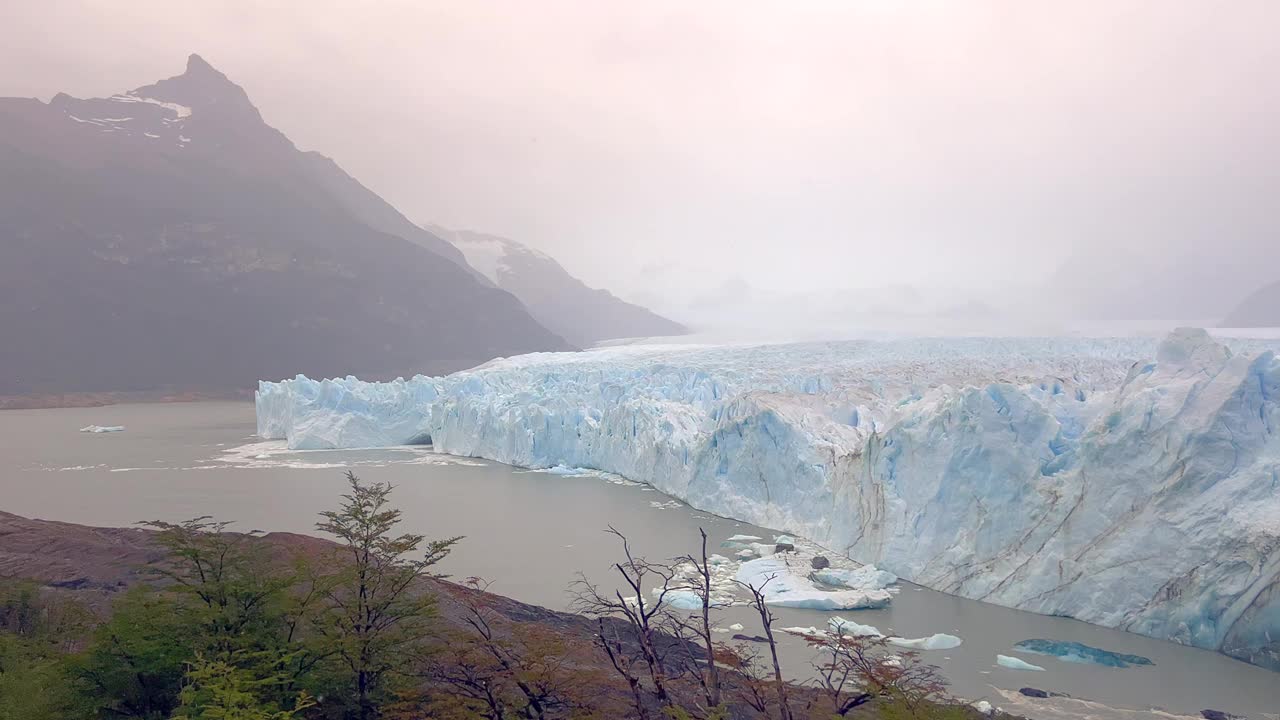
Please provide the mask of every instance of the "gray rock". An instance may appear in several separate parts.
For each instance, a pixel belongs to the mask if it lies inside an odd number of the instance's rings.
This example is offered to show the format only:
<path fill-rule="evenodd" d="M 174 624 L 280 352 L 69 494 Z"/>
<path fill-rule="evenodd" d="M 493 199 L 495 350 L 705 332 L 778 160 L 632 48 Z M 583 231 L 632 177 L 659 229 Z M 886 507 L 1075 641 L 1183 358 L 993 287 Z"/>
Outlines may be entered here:
<path fill-rule="evenodd" d="M 819 555 L 811 559 L 811 567 L 816 570 L 824 569 L 830 567 L 830 561 L 824 556 Z"/>
<path fill-rule="evenodd" d="M 1019 691 L 1022 695 L 1035 698 L 1047 698 L 1050 696 L 1048 692 L 1039 689 L 1028 687 L 1022 687 Z"/>

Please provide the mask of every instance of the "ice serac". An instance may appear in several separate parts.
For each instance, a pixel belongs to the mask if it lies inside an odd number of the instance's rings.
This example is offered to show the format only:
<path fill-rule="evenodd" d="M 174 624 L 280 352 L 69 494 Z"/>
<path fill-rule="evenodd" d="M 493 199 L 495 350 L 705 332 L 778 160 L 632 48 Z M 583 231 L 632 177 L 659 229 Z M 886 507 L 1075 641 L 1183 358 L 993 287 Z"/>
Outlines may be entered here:
<path fill-rule="evenodd" d="M 370 384 L 351 379 L 318 382 L 303 378 L 261 385 L 258 397 L 260 432 L 299 447 L 339 447 L 432 441 L 437 450 L 533 467 L 590 467 L 648 483 L 701 509 L 796 533 L 910 581 L 959 595 L 1043 613 L 1062 615 L 1222 652 L 1280 670 L 1280 370 L 1275 341 L 1215 341 L 1202 330 L 1181 329 L 1159 343 L 1144 339 L 942 339 L 737 347 L 647 346 L 518 356 L 445 377 Z"/>

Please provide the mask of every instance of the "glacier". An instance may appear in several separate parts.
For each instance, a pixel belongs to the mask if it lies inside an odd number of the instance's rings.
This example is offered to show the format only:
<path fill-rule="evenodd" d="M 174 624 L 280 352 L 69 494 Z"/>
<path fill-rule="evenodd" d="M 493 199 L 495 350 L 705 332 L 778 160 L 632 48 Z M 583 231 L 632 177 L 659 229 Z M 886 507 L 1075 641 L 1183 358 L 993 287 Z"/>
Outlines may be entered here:
<path fill-rule="evenodd" d="M 1178 329 L 1162 341 L 1150 338 L 937 338 L 746 346 L 620 346 L 575 353 L 544 353 L 501 359 L 453 375 L 374 383 L 348 378 L 260 383 L 256 397 L 259 435 L 302 449 L 431 444 L 436 451 L 535 468 L 589 467 L 646 483 L 701 510 L 784 530 L 905 579 L 941 591 L 1029 611 L 1065 616 L 1221 652 L 1280 670 L 1280 367 L 1275 340 L 1214 339 L 1201 329 Z"/>

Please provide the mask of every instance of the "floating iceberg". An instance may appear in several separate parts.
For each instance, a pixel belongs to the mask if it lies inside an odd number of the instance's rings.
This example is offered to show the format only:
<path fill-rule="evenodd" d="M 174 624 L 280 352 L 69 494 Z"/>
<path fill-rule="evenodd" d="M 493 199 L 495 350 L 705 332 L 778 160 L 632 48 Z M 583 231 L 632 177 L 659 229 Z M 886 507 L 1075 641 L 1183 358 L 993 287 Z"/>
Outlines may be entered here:
<path fill-rule="evenodd" d="M 681 589 L 669 589 L 663 597 L 664 604 L 676 609 L 690 611 L 702 609 L 702 596 L 693 590 Z M 663 593 L 660 589 L 655 588 L 650 592 L 656 598 Z"/>
<path fill-rule="evenodd" d="M 781 631 L 789 634 L 813 637 L 822 637 L 827 634 L 818 628 L 810 626 L 811 627 L 787 627 L 781 628 Z"/>
<path fill-rule="evenodd" d="M 1002 667 L 1009 669 L 1025 671 L 1046 671 L 1043 667 L 1028 663 L 1018 658 L 1001 654 L 997 654 L 997 664 Z"/>
<path fill-rule="evenodd" d="M 108 426 L 90 425 L 80 429 L 79 432 L 90 433 L 108 433 L 121 432 L 125 430 L 125 426 Z"/>
<path fill-rule="evenodd" d="M 1013 648 L 1021 651 L 1054 656 L 1066 662 L 1087 663 L 1117 668 L 1126 668 L 1132 665 L 1153 665 L 1154 663 L 1148 658 L 1136 655 L 1116 653 L 1075 642 L 1038 639 L 1019 641 Z"/>
<path fill-rule="evenodd" d="M 802 608 L 821 610 L 849 610 L 883 608 L 889 604 L 892 596 L 887 590 L 840 590 L 830 591 L 819 588 L 803 574 L 803 568 L 790 566 L 786 559 L 774 556 L 749 561 L 742 564 L 735 577 L 739 583 L 750 585 L 761 591 L 766 604 L 779 607 Z"/>
<path fill-rule="evenodd" d="M 867 637 L 880 638 L 884 637 L 877 627 L 867 625 L 863 625 L 837 616 L 832 618 L 828 622 L 828 626 L 833 634 L 839 637 Z"/>
<path fill-rule="evenodd" d="M 917 650 L 944 650 L 956 648 L 962 644 L 962 639 L 956 636 L 942 633 L 938 633 L 927 637 L 911 639 L 898 637 L 889 637 L 885 639 L 887 643 L 906 649 Z M 874 626 L 860 624 L 838 616 L 830 619 L 828 625 L 832 634 L 841 637 L 861 637 L 884 638 L 885 636 Z"/>
<path fill-rule="evenodd" d="M 438 451 L 534 468 L 587 466 L 646 483 L 699 509 L 789 531 L 923 586 L 1011 607 L 1080 619 L 1226 653 L 1280 669 L 1280 374 L 1275 340 L 1233 340 L 1224 346 L 1198 330 L 1178 330 L 1166 339 L 970 338 L 725 347 L 633 346 L 511 357 L 445 377 L 365 383 L 354 378 L 261 383 L 257 395 L 259 434 L 302 449 L 429 443 Z"/>
<path fill-rule="evenodd" d="M 962 639 L 954 635 L 939 633 L 927 637 L 911 639 L 896 637 L 888 637 L 888 643 L 902 648 L 918 650 L 942 650 L 953 649 L 962 645 Z"/>

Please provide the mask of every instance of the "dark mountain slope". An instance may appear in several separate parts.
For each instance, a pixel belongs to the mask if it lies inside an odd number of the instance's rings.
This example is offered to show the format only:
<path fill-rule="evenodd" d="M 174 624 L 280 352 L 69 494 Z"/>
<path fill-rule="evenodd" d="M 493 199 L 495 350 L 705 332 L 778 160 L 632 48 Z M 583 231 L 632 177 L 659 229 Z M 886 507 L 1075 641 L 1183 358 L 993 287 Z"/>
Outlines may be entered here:
<path fill-rule="evenodd" d="M 298 151 L 282 133 L 266 125 L 243 91 L 195 55 L 182 75 L 108 99 L 79 100 L 58 94 L 48 105 L 29 99 L 0 98 L 0 339 L 0 394 L 169 388 L 231 389 L 300 372 L 324 376 L 354 373 L 374 377 L 460 369 L 500 355 L 567 348 L 565 342 L 534 321 L 515 297 L 480 280 L 450 246 L 432 252 L 426 232 L 411 239 L 384 231 L 395 227 L 395 211 L 384 203 L 376 220 L 371 194 L 332 163 Z"/>

